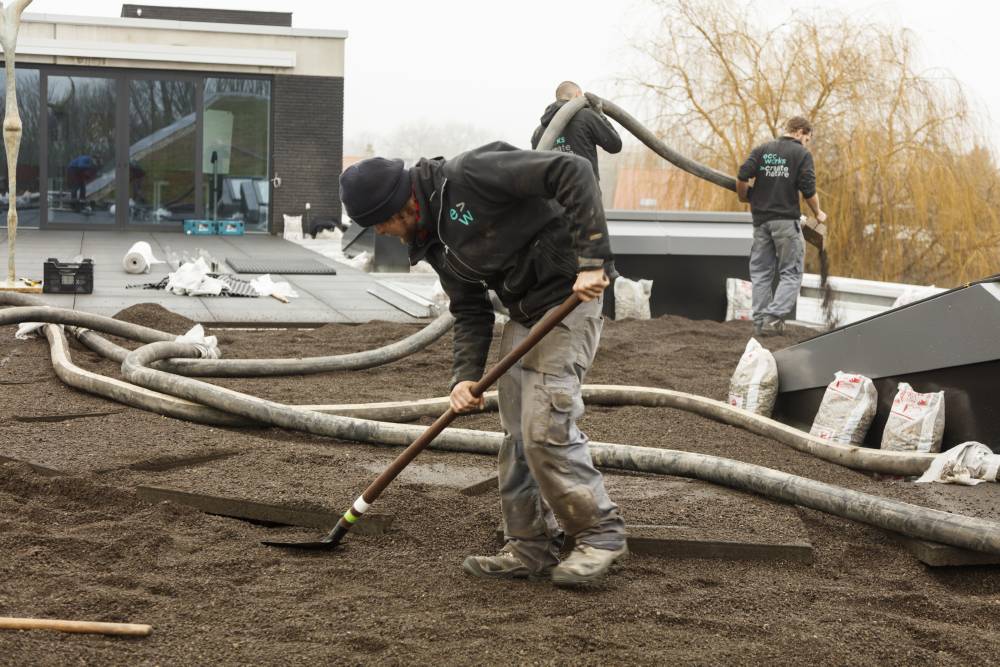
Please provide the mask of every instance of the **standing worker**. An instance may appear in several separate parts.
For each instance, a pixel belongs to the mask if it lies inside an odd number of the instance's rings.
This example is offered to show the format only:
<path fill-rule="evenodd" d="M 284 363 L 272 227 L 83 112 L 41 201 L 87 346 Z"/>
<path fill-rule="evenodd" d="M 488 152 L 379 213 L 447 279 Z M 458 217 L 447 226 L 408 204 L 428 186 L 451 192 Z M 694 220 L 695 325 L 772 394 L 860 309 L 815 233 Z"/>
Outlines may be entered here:
<path fill-rule="evenodd" d="M 83 154 L 72 159 L 69 163 L 67 169 L 67 180 L 70 186 L 71 198 L 76 202 L 85 202 L 87 198 L 87 184 L 96 177 L 99 165 L 93 157 L 87 154 Z"/>
<path fill-rule="evenodd" d="M 619 135 L 610 122 L 604 115 L 599 98 L 587 96 L 591 108 L 580 109 L 567 124 L 562 134 L 556 139 L 552 150 L 572 153 L 586 158 L 591 163 L 596 179 L 600 179 L 598 165 L 597 146 L 614 155 L 622 150 L 622 143 Z M 531 139 L 532 148 L 536 148 L 551 120 L 562 107 L 569 101 L 584 94 L 580 86 L 571 81 L 564 81 L 556 88 L 556 100 L 546 108 L 540 120 L 541 124 L 535 131 Z"/>
<path fill-rule="evenodd" d="M 595 356 L 602 327 L 601 300 L 608 281 L 603 266 L 613 258 L 597 183 L 586 159 L 565 153 L 525 151 L 497 141 L 450 159 L 422 159 L 408 171 L 399 159 L 369 158 L 347 168 L 340 178 L 341 196 L 348 215 L 362 227 L 375 227 L 376 233 L 398 237 L 408 245 L 411 265 L 425 258 L 438 273 L 455 319 L 451 408 L 460 413 L 483 407 L 483 398 L 474 398 L 471 389 L 484 372 L 493 333 L 494 313 L 488 292 L 492 288 L 512 315 L 501 333 L 500 356 L 504 355 L 528 335 L 529 328 L 574 292 L 584 301 L 499 380 L 500 417 L 506 435 L 499 454 L 498 471 L 506 544 L 497 555 L 466 557 L 462 568 L 472 576 L 487 578 L 531 578 L 549 575 L 558 586 L 586 583 L 601 577 L 615 561 L 627 555 L 624 525 L 616 505 L 608 498 L 601 475 L 593 466 L 585 436 L 575 424 L 584 411 L 580 385 Z M 575 539 L 575 549 L 562 563 L 558 557 L 564 530 Z"/>
<path fill-rule="evenodd" d="M 816 179 L 813 158 L 807 148 L 812 138 L 812 126 L 806 118 L 795 116 L 786 121 L 784 136 L 755 147 L 739 170 L 736 187 L 739 201 L 750 203 L 754 229 L 749 268 L 752 285 L 752 306 L 755 335 L 783 334 L 785 321 L 794 311 L 801 284 L 804 265 L 804 247 L 800 224 L 799 192 L 819 222 L 826 222 L 826 213 L 821 210 L 816 189 Z M 774 286 L 775 273 L 779 280 L 776 290 Z"/>

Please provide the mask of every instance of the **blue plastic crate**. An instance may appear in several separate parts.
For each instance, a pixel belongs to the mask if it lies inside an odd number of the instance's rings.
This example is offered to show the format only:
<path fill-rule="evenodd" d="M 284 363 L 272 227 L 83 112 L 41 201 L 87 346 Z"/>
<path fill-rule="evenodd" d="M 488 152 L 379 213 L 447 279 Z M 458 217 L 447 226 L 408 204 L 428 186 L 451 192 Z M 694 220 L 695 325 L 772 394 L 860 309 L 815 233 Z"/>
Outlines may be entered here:
<path fill-rule="evenodd" d="M 216 222 L 211 220 L 185 220 L 183 224 L 184 233 L 190 235 L 216 235 Z"/>
<path fill-rule="evenodd" d="M 222 235 L 243 235 L 245 232 L 245 225 L 244 221 L 238 220 L 220 220 L 216 222 L 217 230 L 217 234 Z"/>

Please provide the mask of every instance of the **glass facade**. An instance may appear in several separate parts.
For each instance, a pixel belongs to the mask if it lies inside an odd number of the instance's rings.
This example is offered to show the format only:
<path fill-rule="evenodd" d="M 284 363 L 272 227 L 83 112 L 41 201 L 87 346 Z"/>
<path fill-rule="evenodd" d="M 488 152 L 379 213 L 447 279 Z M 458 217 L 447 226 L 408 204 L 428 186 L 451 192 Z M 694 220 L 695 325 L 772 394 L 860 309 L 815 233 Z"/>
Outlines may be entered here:
<path fill-rule="evenodd" d="M 206 211 L 213 213 L 208 218 L 243 220 L 247 231 L 266 231 L 269 218 L 268 175 L 270 103 L 271 87 L 268 80 L 232 78 L 207 78 L 205 82 L 204 101 L 204 132 L 202 158 L 205 189 L 204 199 Z"/>
<path fill-rule="evenodd" d="M 136 226 L 179 229 L 185 219 L 243 220 L 248 232 L 267 232 L 269 221 L 269 177 L 271 82 L 265 79 L 201 76 L 194 74 L 28 65 L 17 68 L 17 97 L 23 128 L 17 171 L 17 204 L 20 226 L 109 229 Z M 5 157 L 0 150 L 0 202 L 5 208 L 10 195 Z M 5 74 L 0 68 L 0 110 L 4 106 Z"/>
<path fill-rule="evenodd" d="M 39 116 L 40 102 L 39 71 L 30 69 L 18 70 L 16 72 L 16 90 L 19 114 L 22 124 L 22 132 L 16 174 L 16 206 L 18 213 L 18 226 L 26 228 L 38 228 L 40 223 L 40 120 Z M 7 164 L 5 151 L 0 147 L 0 158 L 2 174 L 0 185 L 0 201 L 2 205 L 4 220 L 0 227 L 5 227 L 5 217 L 9 201 L 9 184 Z M 5 114 L 6 104 L 6 72 L 0 68 L 0 113 Z"/>
<path fill-rule="evenodd" d="M 148 79 L 131 79 L 129 83 L 129 149 L 128 168 L 129 196 L 128 219 L 129 223 L 152 224 L 178 223 L 195 216 L 195 168 L 197 135 L 196 84 L 190 80 Z"/>
<path fill-rule="evenodd" d="M 48 222 L 64 224 L 113 225 L 116 221 L 116 113 L 117 87 L 115 78 L 95 76 L 49 76 L 47 90 L 48 124 L 48 138 L 45 156 L 47 160 Z"/>

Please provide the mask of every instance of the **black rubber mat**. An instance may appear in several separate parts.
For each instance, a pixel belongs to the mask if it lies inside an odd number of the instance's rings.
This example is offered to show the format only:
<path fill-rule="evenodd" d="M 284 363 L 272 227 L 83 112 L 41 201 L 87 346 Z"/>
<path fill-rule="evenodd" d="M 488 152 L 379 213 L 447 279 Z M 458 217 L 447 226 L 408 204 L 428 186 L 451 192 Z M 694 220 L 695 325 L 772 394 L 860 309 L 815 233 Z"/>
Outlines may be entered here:
<path fill-rule="evenodd" d="M 284 259 L 233 258 L 227 258 L 226 262 L 237 274 L 245 274 L 328 275 L 337 275 L 336 269 L 311 259 L 290 260 Z"/>

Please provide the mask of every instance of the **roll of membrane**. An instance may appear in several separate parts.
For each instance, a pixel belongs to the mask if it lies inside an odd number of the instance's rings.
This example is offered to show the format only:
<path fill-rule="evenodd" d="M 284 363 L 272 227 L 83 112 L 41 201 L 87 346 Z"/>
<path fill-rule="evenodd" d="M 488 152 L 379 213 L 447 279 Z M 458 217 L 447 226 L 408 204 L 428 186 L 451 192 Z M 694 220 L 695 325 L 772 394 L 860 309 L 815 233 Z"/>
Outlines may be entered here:
<path fill-rule="evenodd" d="M 123 257 L 122 264 L 125 271 L 131 274 L 137 274 L 148 273 L 153 265 L 163 263 L 163 261 L 155 258 L 150 245 L 148 242 L 140 241 L 133 244 Z"/>

